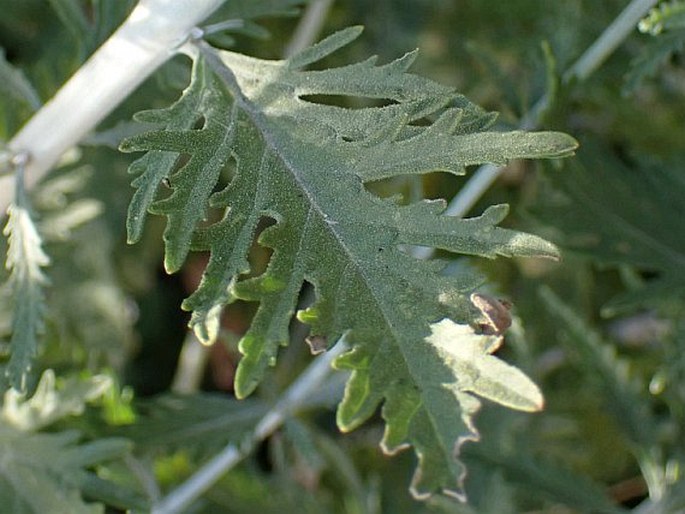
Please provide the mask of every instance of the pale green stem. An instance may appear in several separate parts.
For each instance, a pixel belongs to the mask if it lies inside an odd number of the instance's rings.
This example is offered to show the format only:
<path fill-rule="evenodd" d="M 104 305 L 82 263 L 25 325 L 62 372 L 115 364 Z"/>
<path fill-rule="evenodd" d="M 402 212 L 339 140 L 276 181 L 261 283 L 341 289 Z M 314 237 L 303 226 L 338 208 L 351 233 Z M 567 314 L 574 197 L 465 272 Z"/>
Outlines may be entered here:
<path fill-rule="evenodd" d="M 649 10 L 657 4 L 659 0 L 633 0 L 613 22 L 564 75 L 563 79 L 566 83 L 572 79 L 584 80 L 593 73 L 630 34 Z"/>
<path fill-rule="evenodd" d="M 239 445 L 231 443 L 216 455 L 192 476 L 152 508 L 151 514 L 174 514 L 182 512 L 196 499 L 206 491 L 228 471 L 251 453 L 256 445 L 277 430 L 292 413 L 302 408 L 310 396 L 319 391 L 321 385 L 329 374 L 332 361 L 346 350 L 347 346 L 343 338 L 329 351 L 315 358 L 309 366 L 284 393 L 279 401 L 259 422 L 249 438 Z"/>
<path fill-rule="evenodd" d="M 25 169 L 27 189 L 32 187 L 53 167 L 67 150 L 76 144 L 139 86 L 142 82 L 165 62 L 175 55 L 178 47 L 187 37 L 192 28 L 209 16 L 225 0 L 195 0 L 188 2 L 173 0 L 140 0 L 124 23 L 28 122 L 12 139 L 7 146 L 14 153 L 26 152 L 30 157 Z M 13 198 L 12 176 L 0 177 L 0 213 L 4 211 Z"/>
<path fill-rule="evenodd" d="M 177 394 L 191 394 L 198 391 L 202 380 L 203 375 L 209 356 L 210 346 L 203 345 L 192 330 L 188 330 L 185 337 L 179 357 L 173 381 L 171 387 L 171 391 Z"/>
<path fill-rule="evenodd" d="M 333 0 L 316 0 L 310 3 L 300 20 L 299 23 L 284 52 L 284 57 L 288 58 L 309 47 L 316 41 L 322 29 L 329 11 L 333 4 Z"/>

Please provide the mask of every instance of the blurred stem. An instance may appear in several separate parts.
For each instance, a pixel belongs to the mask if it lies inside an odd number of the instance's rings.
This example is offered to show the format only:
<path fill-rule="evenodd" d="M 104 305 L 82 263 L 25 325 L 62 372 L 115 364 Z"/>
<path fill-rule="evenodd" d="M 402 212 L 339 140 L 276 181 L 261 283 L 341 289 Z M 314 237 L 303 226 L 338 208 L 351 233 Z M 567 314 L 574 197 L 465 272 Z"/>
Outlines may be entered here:
<path fill-rule="evenodd" d="M 563 76 L 563 81 L 568 82 L 573 79 L 584 80 L 595 71 L 628 36 L 648 11 L 657 4 L 659 0 L 633 0 L 614 21 Z"/>
<path fill-rule="evenodd" d="M 282 396 L 280 400 L 260 421 L 249 438 L 239 445 L 231 443 L 216 455 L 192 476 L 152 508 L 151 514 L 174 514 L 182 512 L 196 499 L 208 489 L 229 470 L 252 452 L 256 445 L 277 430 L 292 413 L 304 407 L 310 396 L 320 390 L 321 385 L 329 374 L 331 362 L 348 348 L 343 337 L 336 345 L 324 354 L 315 358 L 309 366 L 291 385 Z"/>
<path fill-rule="evenodd" d="M 288 58 L 309 47 L 314 43 L 323 27 L 328 13 L 333 4 L 333 0 L 316 0 L 309 4 L 284 52 L 284 57 Z"/>
<path fill-rule="evenodd" d="M 209 355 L 210 346 L 203 345 L 191 329 L 187 333 L 183 343 L 171 389 L 174 393 L 181 394 L 190 394 L 197 391 L 201 383 L 204 371 Z"/>
<path fill-rule="evenodd" d="M 659 0 L 633 0 L 571 67 L 563 76 L 563 81 L 566 85 L 575 79 L 582 81 L 590 76 L 629 35 L 643 16 L 656 4 Z M 444 214 L 451 216 L 463 217 L 489 188 L 498 177 L 504 168 L 489 164 L 481 165 L 450 203 Z M 537 102 L 526 116 L 521 120 L 520 129 L 529 130 L 537 128 L 541 114 L 545 111 L 551 99 L 546 95 Z M 414 254 L 420 258 L 429 258 L 434 250 L 427 248 Z"/>
<path fill-rule="evenodd" d="M 76 144 L 122 102 L 149 76 L 164 63 L 176 54 L 176 50 L 195 26 L 206 18 L 222 4 L 225 0 L 195 0 L 191 2 L 179 2 L 175 0 L 140 0 L 129 16 L 115 32 L 29 121 L 9 142 L 8 149 L 15 154 L 26 152 L 29 156 L 26 168 L 26 187 L 30 188 L 43 178 L 65 152 Z M 0 177 L 0 213 L 13 201 L 13 176 Z"/>
<path fill-rule="evenodd" d="M 159 486 L 156 481 L 154 473 L 151 466 L 147 463 L 145 463 L 129 454 L 124 457 L 124 463 L 137 479 L 147 497 L 152 499 L 154 501 L 158 501 L 162 496 Z"/>

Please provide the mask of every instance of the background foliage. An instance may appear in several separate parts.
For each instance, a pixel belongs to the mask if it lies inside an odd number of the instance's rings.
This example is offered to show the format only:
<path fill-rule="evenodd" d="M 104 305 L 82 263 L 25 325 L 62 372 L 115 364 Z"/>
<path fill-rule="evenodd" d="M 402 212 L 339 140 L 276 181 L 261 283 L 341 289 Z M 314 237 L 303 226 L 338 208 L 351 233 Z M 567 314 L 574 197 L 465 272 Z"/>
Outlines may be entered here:
<path fill-rule="evenodd" d="M 482 441 L 463 446 L 468 505 L 437 498 L 423 503 L 412 501 L 406 489 L 416 462 L 409 452 L 387 459 L 377 448 L 383 430 L 380 418 L 343 437 L 334 426 L 335 383 L 314 398 L 309 409 L 290 420 L 193 506 L 193 512 L 441 512 L 452 513 L 563 512 L 682 512 L 685 507 L 682 473 L 685 418 L 685 321 L 683 297 L 685 271 L 683 93 L 681 2 L 669 2 L 653 13 L 597 72 L 587 80 L 560 86 L 541 123 L 544 128 L 569 132 L 582 142 L 576 158 L 551 162 L 513 162 L 471 213 L 480 214 L 491 204 L 508 203 L 513 207 L 505 225 L 545 236 L 562 247 L 563 261 L 458 259 L 452 266 L 474 268 L 488 277 L 492 292 L 506 296 L 514 303 L 514 323 L 498 356 L 525 369 L 545 393 L 545 411 L 531 416 L 488 405 L 477 417 Z M 40 269 L 46 276 L 47 315 L 30 388 L 37 391 L 30 400 L 4 395 L 0 429 L 3 464 L 0 468 L 0 502 L 18 512 L 40 512 L 45 496 L 28 487 L 26 477 L 35 476 L 67 512 L 99 512 L 94 499 L 114 509 L 148 509 L 149 502 L 181 482 L 228 441 L 240 441 L 311 359 L 300 327 L 291 327 L 291 345 L 279 355 L 280 363 L 250 399 L 237 403 L 232 398 L 232 379 L 239 356 L 235 342 L 246 331 L 256 306 L 250 303 L 231 303 L 220 330 L 221 343 L 211 348 L 201 390 L 191 396 L 169 395 L 188 324 L 178 305 L 196 286 L 206 257 L 194 255 L 177 276 L 163 273 L 162 218 L 150 217 L 138 245 L 126 246 L 126 213 L 132 193 L 126 168 L 133 158 L 114 150 L 134 112 L 171 105 L 187 82 L 190 62 L 179 56 L 154 75 L 31 195 L 50 265 Z M 337 66 L 378 54 L 385 63 L 419 46 L 421 51 L 412 71 L 454 87 L 480 106 L 500 112 L 499 127 L 513 128 L 558 77 L 616 17 L 626 2 L 517 0 L 510 2 L 431 0 L 338 0 L 326 20 L 324 35 L 357 23 L 366 26 L 363 36 L 325 60 L 322 66 Z M 5 53 L 0 63 L 0 138 L 7 141 L 40 104 L 46 101 L 123 18 L 134 2 L 0 1 L 0 44 Z M 248 25 L 217 42 L 263 59 L 280 57 L 298 18 L 272 15 L 274 5 L 286 13 L 296 2 L 254 2 Z M 377 194 L 451 198 L 466 179 L 437 173 L 415 180 L 400 176 L 375 185 Z M 9 337 L 13 304 L 3 299 L 0 328 Z M 269 253 L 255 245 L 250 252 L 254 263 L 265 263 Z"/>

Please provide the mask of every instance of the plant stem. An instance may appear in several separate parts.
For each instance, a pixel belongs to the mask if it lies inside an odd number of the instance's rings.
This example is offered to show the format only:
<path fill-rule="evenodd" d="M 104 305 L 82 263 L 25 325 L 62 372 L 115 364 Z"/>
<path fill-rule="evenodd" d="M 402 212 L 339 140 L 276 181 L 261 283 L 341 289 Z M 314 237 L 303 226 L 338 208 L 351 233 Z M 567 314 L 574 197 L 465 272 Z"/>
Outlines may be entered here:
<path fill-rule="evenodd" d="M 575 79 L 584 80 L 593 73 L 634 29 L 639 21 L 659 0 L 633 0 L 563 76 L 563 82 L 568 83 Z M 471 177 L 457 195 L 453 198 L 445 212 L 446 215 L 461 217 L 467 213 L 500 175 L 504 167 L 498 167 L 492 164 L 483 164 Z M 528 130 L 535 129 L 538 125 L 540 116 L 550 99 L 544 95 L 534 106 L 528 115 L 524 117 L 520 124 L 520 128 Z M 429 258 L 433 253 L 433 249 L 423 248 L 413 254 L 419 258 Z"/>
<path fill-rule="evenodd" d="M 171 387 L 172 392 L 179 394 L 191 394 L 198 391 L 201 383 L 202 377 L 209 355 L 209 346 L 203 345 L 192 330 L 188 330 L 184 340 L 173 380 Z"/>
<path fill-rule="evenodd" d="M 322 355 L 315 358 L 309 366 L 284 393 L 280 400 L 259 422 L 249 438 L 239 445 L 232 443 L 228 445 L 187 480 L 152 508 L 151 514 L 175 514 L 181 512 L 215 483 L 222 476 L 251 452 L 257 444 L 270 435 L 281 426 L 287 417 L 303 406 L 312 393 L 317 392 L 329 373 L 331 362 L 346 350 L 347 346 L 343 338 L 332 348 Z"/>
<path fill-rule="evenodd" d="M 26 184 L 28 189 L 40 180 L 56 163 L 66 150 L 75 145 L 151 74 L 161 65 L 175 55 L 177 47 L 186 39 L 190 30 L 207 17 L 225 0 L 195 0 L 191 2 L 180 2 L 176 0 L 140 0 L 125 22 L 28 122 L 7 145 L 13 153 L 28 152 L 29 158 L 26 168 Z M 0 212 L 4 212 L 13 197 L 12 176 L 0 177 Z"/>
<path fill-rule="evenodd" d="M 328 13 L 333 4 L 333 0 L 317 0 L 309 4 L 284 52 L 284 57 L 288 58 L 294 55 L 313 44 L 317 38 L 323 26 Z"/>
<path fill-rule="evenodd" d="M 584 80 L 596 70 L 610 55 L 630 34 L 649 10 L 657 4 L 659 0 L 633 0 L 605 30 L 601 35 L 563 76 L 564 83 L 573 79 Z"/>

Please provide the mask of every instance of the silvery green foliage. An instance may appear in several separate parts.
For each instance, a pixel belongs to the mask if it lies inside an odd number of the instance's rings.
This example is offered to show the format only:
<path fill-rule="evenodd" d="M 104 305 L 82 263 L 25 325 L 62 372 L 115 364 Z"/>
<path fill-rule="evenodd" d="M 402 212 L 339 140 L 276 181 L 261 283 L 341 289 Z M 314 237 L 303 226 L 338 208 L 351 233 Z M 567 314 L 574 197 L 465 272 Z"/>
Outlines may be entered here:
<path fill-rule="evenodd" d="M 466 166 L 488 162 L 503 163 L 513 158 L 562 157 L 571 154 L 577 143 L 562 133 L 489 132 L 494 119 L 453 90 L 407 72 L 415 52 L 382 66 L 373 58 L 347 66 L 316 71 L 304 70 L 359 36 L 359 27 L 337 33 L 288 60 L 267 61 L 215 49 L 203 42 L 197 42 L 191 83 L 176 103 L 166 109 L 138 113 L 137 119 L 160 128 L 123 141 L 123 151 L 148 151 L 131 165 L 136 191 L 129 209 L 129 241 L 139 240 L 147 211 L 167 217 L 165 267 L 170 273 L 179 270 L 191 250 L 210 251 L 210 260 L 198 289 L 183 304 L 192 313 L 191 326 L 202 341 L 216 339 L 222 307 L 237 299 L 260 302 L 251 327 L 239 345 L 243 355 L 234 385 L 239 398 L 250 394 L 275 360 L 279 347 L 288 343 L 288 329 L 304 284 L 314 286 L 316 300 L 296 316 L 331 345 L 344 334 L 353 349 L 336 360 L 337 367 L 352 370 L 338 413 L 339 428 L 349 431 L 366 421 L 382 403 L 387 428 L 382 447 L 390 453 L 412 444 L 420 460 L 411 491 L 419 498 L 438 492 L 462 498 L 463 465 L 453 457 L 461 442 L 479 437 L 471 418 L 481 405 L 474 393 L 518 409 L 533 410 L 542 406 L 539 390 L 521 373 L 490 354 L 494 346 L 471 329 L 477 315 L 467 296 L 481 280 L 473 275 L 445 276 L 442 262 L 418 260 L 405 251 L 406 245 L 429 246 L 464 255 L 557 257 L 557 248 L 538 237 L 497 227 L 509 210 L 505 205 L 492 206 L 479 217 L 460 219 L 443 215 L 445 201 L 426 201 L 405 205 L 370 194 L 364 184 L 390 177 L 441 171 L 462 175 Z M 274 250 L 266 272 L 256 277 L 244 278 L 251 270 L 247 255 L 261 220 L 276 221 L 257 238 L 260 244 Z M 381 107 L 345 108 L 311 101 L 312 94 L 380 99 Z M 161 183 L 171 186 L 171 193 L 157 200 Z M 219 220 L 207 220 L 210 207 L 223 213 Z M 233 172 L 226 186 L 219 181 L 227 168 Z M 490 379 L 506 369 L 503 381 Z"/>

